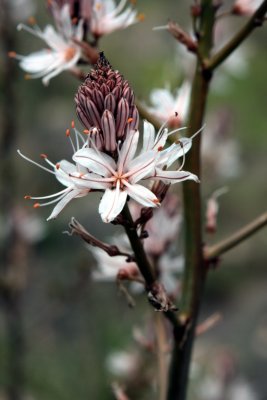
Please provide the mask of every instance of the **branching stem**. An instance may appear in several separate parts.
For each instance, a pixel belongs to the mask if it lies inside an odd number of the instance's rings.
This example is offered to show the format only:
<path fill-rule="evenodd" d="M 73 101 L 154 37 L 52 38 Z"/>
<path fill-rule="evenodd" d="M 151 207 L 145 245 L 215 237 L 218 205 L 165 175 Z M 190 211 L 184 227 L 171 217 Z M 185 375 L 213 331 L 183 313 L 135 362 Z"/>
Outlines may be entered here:
<path fill-rule="evenodd" d="M 231 236 L 212 246 L 207 247 L 204 251 L 204 257 L 206 261 L 211 261 L 215 259 L 224 253 L 241 243 L 263 227 L 267 225 L 267 212 L 266 212 L 253 221 L 248 224 L 236 232 L 231 235 Z"/>

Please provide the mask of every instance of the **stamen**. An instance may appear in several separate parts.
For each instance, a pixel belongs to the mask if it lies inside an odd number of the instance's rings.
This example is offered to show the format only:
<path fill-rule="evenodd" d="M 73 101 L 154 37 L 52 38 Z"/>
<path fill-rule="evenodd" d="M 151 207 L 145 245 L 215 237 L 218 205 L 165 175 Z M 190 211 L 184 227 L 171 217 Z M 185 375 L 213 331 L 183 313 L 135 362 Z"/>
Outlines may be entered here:
<path fill-rule="evenodd" d="M 33 209 L 34 207 L 35 209 L 40 207 L 41 206 L 40 203 L 36 203 L 33 205 Z"/>
<path fill-rule="evenodd" d="M 69 137 L 70 135 L 70 129 L 66 129 L 66 136 Z"/>
<path fill-rule="evenodd" d="M 60 167 L 60 163 L 56 163 L 56 169 L 58 170 Z"/>
<path fill-rule="evenodd" d="M 75 127 L 75 123 L 74 120 L 72 120 L 71 125 L 71 126 L 74 130 Z"/>
<path fill-rule="evenodd" d="M 195 134 L 194 133 L 192 137 L 191 135 L 191 139 L 193 139 L 203 130 L 205 130 L 203 129 L 207 126 L 206 125 L 205 123 Z"/>
<path fill-rule="evenodd" d="M 141 22 L 143 22 L 145 19 L 145 14 L 141 13 L 137 16 L 137 19 Z"/>
<path fill-rule="evenodd" d="M 91 132 L 90 131 L 86 129 L 84 131 L 83 129 L 83 133 L 87 135 Z"/>
<path fill-rule="evenodd" d="M 182 163 L 178 170 L 182 170 L 183 167 L 185 163 L 185 157 L 184 144 L 183 146 L 182 142 L 180 142 L 180 145 L 183 151 L 183 156 Z"/>
<path fill-rule="evenodd" d="M 55 172 L 47 168 L 32 160 L 27 157 L 20 152 L 20 150 L 17 150 L 18 154 L 23 158 L 29 162 L 48 172 L 55 175 Z"/>
<path fill-rule="evenodd" d="M 40 156 L 41 158 L 46 159 L 47 159 L 47 155 L 43 153 L 41 153 Z"/>
<path fill-rule="evenodd" d="M 153 31 L 162 30 L 168 30 L 169 28 L 169 26 L 167 25 L 163 26 L 153 27 L 152 29 Z"/>
<path fill-rule="evenodd" d="M 129 119 L 128 117 L 127 123 L 131 123 L 133 120 L 134 119 L 130 117 Z"/>
<path fill-rule="evenodd" d="M 8 54 L 9 57 L 12 58 L 16 58 L 17 57 L 17 53 L 14 51 L 9 51 Z"/>
<path fill-rule="evenodd" d="M 25 195 L 24 198 L 26 200 L 31 199 L 33 198 L 29 195 Z"/>
<path fill-rule="evenodd" d="M 37 24 L 36 20 L 34 16 L 30 16 L 28 19 L 28 23 L 31 25 L 33 25 L 33 26 Z"/>
<path fill-rule="evenodd" d="M 63 190 L 53 194 L 45 196 L 40 196 L 36 197 L 35 195 L 35 197 L 31 196 L 27 196 L 23 197 L 26 198 L 26 197 L 30 199 L 37 200 L 43 200 L 55 197 L 61 197 L 59 198 L 64 197 L 61 195 L 64 195 L 71 189 L 68 187 L 64 189 Z"/>

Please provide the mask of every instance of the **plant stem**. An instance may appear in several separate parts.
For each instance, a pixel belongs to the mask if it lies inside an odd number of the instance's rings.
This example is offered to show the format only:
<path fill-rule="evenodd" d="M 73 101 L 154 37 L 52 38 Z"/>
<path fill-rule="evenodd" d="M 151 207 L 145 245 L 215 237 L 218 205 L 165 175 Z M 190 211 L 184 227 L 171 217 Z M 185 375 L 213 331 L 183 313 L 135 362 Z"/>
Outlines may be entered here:
<path fill-rule="evenodd" d="M 181 304 L 181 320 L 184 321 L 184 326 L 178 330 L 175 338 L 169 377 L 168 400 L 184 400 L 186 396 L 191 355 L 195 334 L 195 329 L 206 272 L 202 254 L 201 219 L 201 208 L 200 185 L 190 182 L 185 182 L 184 187 L 185 233 L 185 255 L 186 265 L 183 280 L 183 286 Z M 190 136 L 202 127 L 211 75 L 203 73 L 201 59 L 208 58 L 212 43 L 212 35 L 215 16 L 215 10 L 211 0 L 202 0 L 201 6 L 202 10 L 200 19 L 199 44 L 199 50 L 200 58 L 197 63 L 191 96 L 191 100 L 189 118 L 189 125 L 188 135 Z M 186 168 L 200 177 L 200 145 L 201 137 L 198 135 L 190 152 L 187 157 L 186 164 Z"/>
<path fill-rule="evenodd" d="M 243 241 L 248 238 L 267 224 L 267 212 L 266 212 L 250 223 L 243 227 L 239 230 L 231 235 L 229 238 L 225 239 L 218 243 L 212 246 L 207 247 L 204 252 L 204 257 L 206 261 L 211 261 L 215 259 L 224 253 L 233 248 Z"/>
<path fill-rule="evenodd" d="M 150 287 L 155 283 L 156 279 L 153 269 L 148 260 L 142 244 L 136 230 L 128 205 L 126 204 L 122 212 L 122 214 L 126 221 L 125 228 L 128 237 L 133 251 L 135 256 L 135 259 L 140 271 L 144 278 L 147 286 Z"/>
<path fill-rule="evenodd" d="M 237 32 L 235 36 L 219 51 L 211 58 L 209 60 L 205 61 L 204 66 L 205 70 L 212 71 L 219 65 L 242 43 L 250 34 L 254 29 L 262 25 L 265 19 L 265 15 L 267 11 L 267 0 L 264 0 L 260 7 L 258 8 L 250 19 L 239 32 Z"/>
<path fill-rule="evenodd" d="M 167 386 L 167 367 L 166 352 L 167 344 L 163 316 L 161 313 L 154 313 L 155 327 L 156 340 L 157 350 L 158 372 L 158 400 L 165 400 L 166 396 Z"/>

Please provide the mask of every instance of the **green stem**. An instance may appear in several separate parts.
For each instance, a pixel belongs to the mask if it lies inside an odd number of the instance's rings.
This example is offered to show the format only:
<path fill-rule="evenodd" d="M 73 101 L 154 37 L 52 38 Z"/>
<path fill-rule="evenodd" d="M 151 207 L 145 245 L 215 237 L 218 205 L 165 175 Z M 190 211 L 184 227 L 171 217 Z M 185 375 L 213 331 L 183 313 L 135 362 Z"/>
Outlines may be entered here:
<path fill-rule="evenodd" d="M 205 61 L 204 66 L 205 70 L 212 71 L 219 65 L 242 43 L 250 34 L 254 29 L 262 25 L 265 19 L 265 15 L 267 11 L 267 0 L 264 0 L 260 7 L 256 11 L 250 19 L 238 33 L 219 51 L 211 58 L 209 60 Z"/>
<path fill-rule="evenodd" d="M 202 254 L 201 215 L 201 208 L 200 185 L 192 182 L 185 182 L 184 187 L 185 233 L 185 252 L 186 266 L 183 279 L 183 286 L 181 304 L 181 315 L 180 319 L 184 322 L 184 326 L 175 332 L 175 338 L 169 377 L 168 400 L 184 400 L 186 397 L 188 377 L 191 355 L 195 334 L 195 330 L 202 292 L 206 274 L 206 270 Z M 211 75 L 203 72 L 200 58 L 197 63 L 195 75 L 192 88 L 189 118 L 189 125 L 188 135 L 190 136 L 202 127 Z M 202 0 L 202 13 L 200 18 L 199 45 L 199 52 L 201 60 L 209 57 L 209 53 L 212 46 L 212 36 L 215 17 L 215 10 L 211 0 Z M 198 135 L 190 152 L 187 157 L 186 164 L 186 168 L 200 177 L 200 152 L 201 136 Z"/>
<path fill-rule="evenodd" d="M 267 225 L 267 213 L 264 213 L 256 219 L 239 230 L 231 235 L 229 238 L 225 239 L 218 243 L 212 246 L 207 247 L 204 252 L 204 256 L 206 261 L 211 261 L 215 259 L 221 255 L 239 244 L 263 227 Z"/>

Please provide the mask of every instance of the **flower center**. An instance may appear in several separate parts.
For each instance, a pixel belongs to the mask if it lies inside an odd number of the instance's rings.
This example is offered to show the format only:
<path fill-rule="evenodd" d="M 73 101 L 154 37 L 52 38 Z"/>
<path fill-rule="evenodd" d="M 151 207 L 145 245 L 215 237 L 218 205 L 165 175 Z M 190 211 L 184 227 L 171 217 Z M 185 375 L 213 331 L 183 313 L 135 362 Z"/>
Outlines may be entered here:
<path fill-rule="evenodd" d="M 65 61 L 69 61 L 74 57 L 76 53 L 76 49 L 73 47 L 69 47 L 69 49 L 68 47 L 64 53 L 64 57 Z"/>

